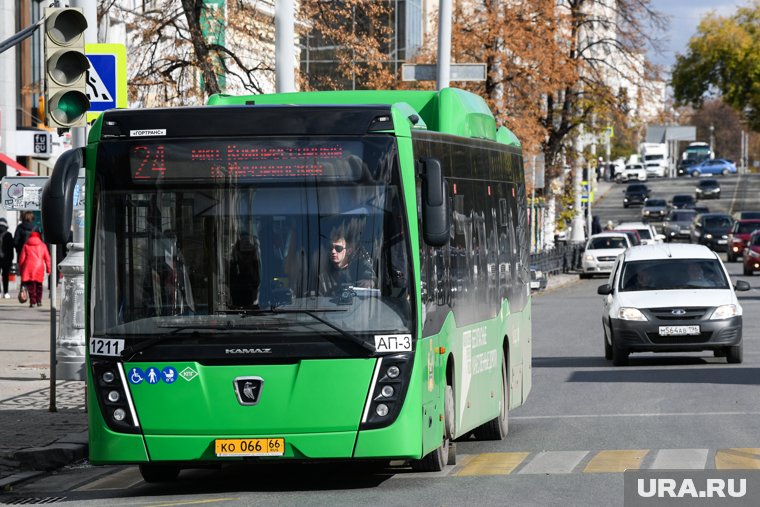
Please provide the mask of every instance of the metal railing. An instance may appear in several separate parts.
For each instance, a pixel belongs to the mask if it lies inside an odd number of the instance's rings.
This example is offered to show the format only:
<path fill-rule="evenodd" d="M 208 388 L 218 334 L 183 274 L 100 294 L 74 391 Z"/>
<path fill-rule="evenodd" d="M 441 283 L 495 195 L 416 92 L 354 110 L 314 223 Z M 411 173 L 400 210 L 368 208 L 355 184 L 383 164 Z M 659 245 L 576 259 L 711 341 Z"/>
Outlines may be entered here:
<path fill-rule="evenodd" d="M 553 275 L 572 272 L 581 268 L 581 259 L 583 251 L 583 244 L 572 244 L 560 243 L 553 248 L 539 253 L 531 254 L 530 259 L 530 265 L 541 271 L 546 275 Z"/>

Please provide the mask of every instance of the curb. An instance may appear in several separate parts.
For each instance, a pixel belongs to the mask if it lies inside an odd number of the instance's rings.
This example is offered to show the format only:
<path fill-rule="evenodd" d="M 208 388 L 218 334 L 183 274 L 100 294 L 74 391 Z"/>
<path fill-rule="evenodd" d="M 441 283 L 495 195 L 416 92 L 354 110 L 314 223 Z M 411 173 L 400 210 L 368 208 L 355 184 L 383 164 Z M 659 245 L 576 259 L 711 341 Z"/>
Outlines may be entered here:
<path fill-rule="evenodd" d="M 12 455 L 12 459 L 18 462 L 21 469 L 27 469 L 4 478 L 0 478 L 0 488 L 7 491 L 14 485 L 62 467 L 84 459 L 88 456 L 88 430 L 69 434 L 46 446 L 28 448 L 17 451 Z"/>

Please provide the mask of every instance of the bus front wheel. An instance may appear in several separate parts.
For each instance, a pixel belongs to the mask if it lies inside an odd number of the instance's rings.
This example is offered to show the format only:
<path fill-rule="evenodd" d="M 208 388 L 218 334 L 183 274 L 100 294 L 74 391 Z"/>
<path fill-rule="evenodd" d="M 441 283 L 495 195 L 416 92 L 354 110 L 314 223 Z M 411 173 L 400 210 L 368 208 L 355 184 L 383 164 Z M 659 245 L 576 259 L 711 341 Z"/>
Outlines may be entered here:
<path fill-rule="evenodd" d="M 505 353 L 502 365 L 502 397 L 500 401 L 500 408 L 499 415 L 493 419 L 476 428 L 473 433 L 477 440 L 502 440 L 508 435 L 508 419 L 509 397 L 509 391 L 506 362 L 508 357 Z"/>
<path fill-rule="evenodd" d="M 176 466 L 150 463 L 146 464 L 140 464 L 139 469 L 144 481 L 148 483 L 154 483 L 171 482 L 177 479 L 180 471 L 180 468 Z"/>
<path fill-rule="evenodd" d="M 443 470 L 447 464 L 452 465 L 456 465 L 456 445 L 451 438 L 454 433 L 454 403 L 453 390 L 452 386 L 447 385 L 445 389 L 444 410 L 444 432 L 442 444 L 437 448 L 419 460 L 413 460 L 411 463 L 413 470 L 423 472 L 438 472 Z"/>

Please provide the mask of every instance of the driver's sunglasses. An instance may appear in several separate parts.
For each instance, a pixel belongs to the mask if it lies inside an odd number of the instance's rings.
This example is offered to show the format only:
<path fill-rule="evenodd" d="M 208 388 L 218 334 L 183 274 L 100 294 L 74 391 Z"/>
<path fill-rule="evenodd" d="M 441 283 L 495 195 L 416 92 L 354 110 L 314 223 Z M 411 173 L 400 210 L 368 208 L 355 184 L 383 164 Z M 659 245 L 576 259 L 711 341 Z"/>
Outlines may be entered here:
<path fill-rule="evenodd" d="M 337 244 L 333 244 L 330 248 L 338 253 L 341 253 L 346 247 L 342 246 L 344 245 Z"/>

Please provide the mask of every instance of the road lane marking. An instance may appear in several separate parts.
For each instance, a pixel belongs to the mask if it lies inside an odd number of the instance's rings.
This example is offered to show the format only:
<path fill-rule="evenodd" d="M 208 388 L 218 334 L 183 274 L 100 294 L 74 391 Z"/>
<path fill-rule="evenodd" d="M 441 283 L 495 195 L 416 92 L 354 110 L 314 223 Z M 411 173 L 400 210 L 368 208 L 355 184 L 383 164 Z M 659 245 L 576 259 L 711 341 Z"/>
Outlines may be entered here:
<path fill-rule="evenodd" d="M 701 416 L 733 416 L 760 415 L 760 412 L 747 411 L 749 412 L 718 412 L 696 413 L 640 413 L 596 414 L 573 414 L 557 415 L 535 416 L 514 416 L 510 415 L 510 420 L 530 420 L 580 418 L 619 418 L 642 417 L 679 417 L 684 416 L 688 417 Z"/>
<path fill-rule="evenodd" d="M 639 469 L 643 460 L 649 452 L 649 450 L 605 450 L 597 453 L 589 462 L 582 472 L 587 473 L 623 472 L 629 469 Z"/>
<path fill-rule="evenodd" d="M 709 449 L 664 449 L 657 451 L 653 464 L 648 469 L 691 469 L 705 469 Z"/>
<path fill-rule="evenodd" d="M 524 467 L 517 474 L 570 474 L 580 462 L 590 451 L 542 451 Z"/>
<path fill-rule="evenodd" d="M 74 491 L 93 491 L 116 490 L 128 489 L 143 481 L 138 467 L 130 467 L 125 469 L 101 478 L 75 489 Z"/>
<path fill-rule="evenodd" d="M 506 475 L 509 474 L 527 458 L 531 454 L 528 452 L 507 452 L 503 453 L 484 453 L 472 457 L 472 459 L 459 470 L 452 474 L 456 476 Z"/>
<path fill-rule="evenodd" d="M 744 470 L 755 469 L 760 469 L 760 448 L 732 448 L 730 449 L 722 449 L 718 450 L 715 456 L 715 469 L 740 469 Z"/>

